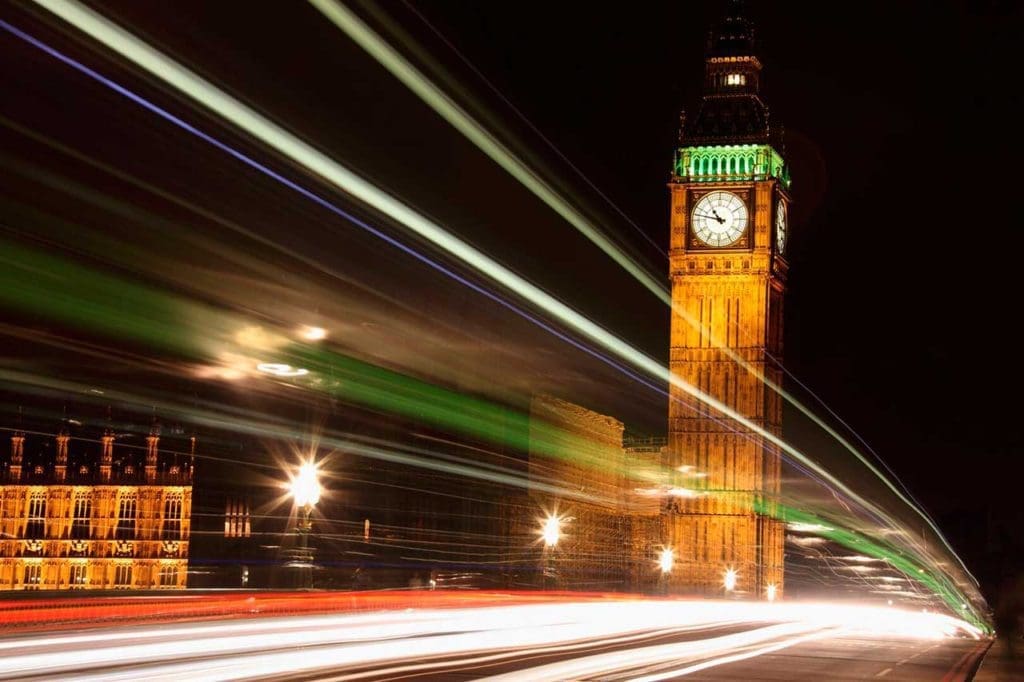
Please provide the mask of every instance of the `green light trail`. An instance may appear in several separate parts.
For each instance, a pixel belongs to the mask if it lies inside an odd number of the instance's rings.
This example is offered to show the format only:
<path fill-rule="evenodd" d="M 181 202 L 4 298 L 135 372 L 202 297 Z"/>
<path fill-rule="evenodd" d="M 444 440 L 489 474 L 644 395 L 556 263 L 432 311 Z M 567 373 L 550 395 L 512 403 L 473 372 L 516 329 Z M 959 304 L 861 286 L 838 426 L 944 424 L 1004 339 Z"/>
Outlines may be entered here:
<path fill-rule="evenodd" d="M 252 325 L 245 319 L 194 301 L 190 301 L 8 241 L 0 240 L 0 306 L 131 343 L 137 343 L 195 361 L 210 361 L 240 331 Z M 371 409 L 381 409 L 397 415 L 524 452 L 530 452 L 608 471 L 614 449 L 534 418 L 511 407 L 466 395 L 312 345 L 294 343 L 262 359 L 310 369 L 309 381 L 301 385 Z"/>
<path fill-rule="evenodd" d="M 210 349 L 224 343 L 216 340 L 248 326 L 242 318 L 7 241 L 0 241 L 0 305 L 128 342 L 135 342 L 195 360 L 209 360 Z M 319 346 L 295 343 L 273 356 L 312 370 L 301 385 L 371 409 L 381 409 L 417 422 L 429 424 L 499 445 L 608 471 L 614 448 L 602 445 L 508 407 L 469 396 L 326 350 Z M 908 577 L 930 588 L 958 613 L 964 613 L 955 591 L 899 552 L 804 510 L 754 497 L 754 510 L 786 521 L 829 525 L 817 533 L 839 544 L 886 561 Z M 361 456 L 524 488 L 528 487 L 567 498 L 592 499 L 592 495 L 533 480 L 505 468 L 447 461 L 327 436 L 321 442 Z M 276 437 L 301 438 L 309 434 L 261 421 L 259 414 L 204 413 L 162 401 L 159 409 L 188 415 L 191 420 L 221 429 L 228 426 L 240 432 Z M 1 370 L 0 377 L 6 381 L 84 393 L 84 387 L 63 380 Z M 153 398 L 139 398 L 107 390 L 104 398 L 157 405 Z M 984 630 L 985 626 L 972 612 L 966 616 Z M 623 467 L 618 474 L 636 476 L 638 472 Z"/>
<path fill-rule="evenodd" d="M 841 524 L 808 511 L 774 502 L 754 499 L 754 510 L 758 513 L 772 516 L 787 523 L 799 523 L 819 526 L 813 533 L 840 545 L 885 562 L 902 573 L 909 579 L 919 583 L 941 598 L 952 611 L 990 634 L 991 628 L 974 607 L 963 608 L 962 604 L 967 604 L 959 590 L 940 574 L 934 575 L 921 564 L 910 559 L 902 552 L 887 543 L 872 540 L 859 533 L 843 528 Z"/>

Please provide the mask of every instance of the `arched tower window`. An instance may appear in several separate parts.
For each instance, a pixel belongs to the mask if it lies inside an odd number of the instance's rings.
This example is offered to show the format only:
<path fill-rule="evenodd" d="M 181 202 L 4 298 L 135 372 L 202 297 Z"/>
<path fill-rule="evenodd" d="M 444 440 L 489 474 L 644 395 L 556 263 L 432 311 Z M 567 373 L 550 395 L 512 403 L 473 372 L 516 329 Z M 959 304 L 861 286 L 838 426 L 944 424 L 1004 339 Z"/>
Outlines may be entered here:
<path fill-rule="evenodd" d="M 45 491 L 31 492 L 29 500 L 28 516 L 25 533 L 26 539 L 41 539 L 45 537 L 45 527 L 47 500 Z"/>
<path fill-rule="evenodd" d="M 137 512 L 137 499 L 135 494 L 121 496 L 119 500 L 118 509 L 118 519 L 115 538 L 120 539 L 130 540 L 135 538 Z"/>

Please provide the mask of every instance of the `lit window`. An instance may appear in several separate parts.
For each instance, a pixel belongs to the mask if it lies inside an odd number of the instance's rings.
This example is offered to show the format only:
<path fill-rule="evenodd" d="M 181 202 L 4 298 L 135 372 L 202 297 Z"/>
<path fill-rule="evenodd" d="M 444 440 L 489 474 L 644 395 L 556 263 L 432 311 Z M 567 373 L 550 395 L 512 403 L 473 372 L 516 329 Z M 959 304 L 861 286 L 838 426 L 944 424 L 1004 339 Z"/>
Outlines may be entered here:
<path fill-rule="evenodd" d="M 25 537 L 31 539 L 45 538 L 46 498 L 44 492 L 32 492 L 29 502 L 28 519 L 26 524 Z"/>
<path fill-rule="evenodd" d="M 134 496 L 125 496 L 120 499 L 118 513 L 118 521 L 115 533 L 115 539 L 135 539 L 137 502 Z"/>
<path fill-rule="evenodd" d="M 737 73 L 733 73 L 726 76 L 726 85 L 745 85 L 745 74 Z"/>
<path fill-rule="evenodd" d="M 249 505 L 248 500 L 239 498 L 230 497 L 226 502 L 225 525 L 225 537 L 232 538 L 246 538 L 251 536 L 251 529 Z"/>
<path fill-rule="evenodd" d="M 131 587 L 132 579 L 132 566 L 129 564 L 118 564 L 115 568 L 115 573 L 114 588 L 126 589 Z"/>
<path fill-rule="evenodd" d="M 71 535 L 72 539 L 87 539 L 91 537 L 92 518 L 91 520 L 92 510 L 91 499 L 86 496 L 80 496 L 75 498 L 74 503 L 74 513 L 71 531 Z"/>
<path fill-rule="evenodd" d="M 37 564 L 29 564 L 24 567 L 23 581 L 24 589 L 40 589 L 41 577 L 41 565 Z"/>
<path fill-rule="evenodd" d="M 181 540 L 182 500 L 179 496 L 165 498 L 162 534 L 162 539 L 167 540 Z"/>
<path fill-rule="evenodd" d="M 159 583 L 160 587 L 177 587 L 177 567 L 172 565 L 168 566 L 161 566 L 159 573 Z"/>
<path fill-rule="evenodd" d="M 84 564 L 72 564 L 70 568 L 69 585 L 70 589 L 84 589 L 88 583 L 87 574 L 87 566 Z"/>

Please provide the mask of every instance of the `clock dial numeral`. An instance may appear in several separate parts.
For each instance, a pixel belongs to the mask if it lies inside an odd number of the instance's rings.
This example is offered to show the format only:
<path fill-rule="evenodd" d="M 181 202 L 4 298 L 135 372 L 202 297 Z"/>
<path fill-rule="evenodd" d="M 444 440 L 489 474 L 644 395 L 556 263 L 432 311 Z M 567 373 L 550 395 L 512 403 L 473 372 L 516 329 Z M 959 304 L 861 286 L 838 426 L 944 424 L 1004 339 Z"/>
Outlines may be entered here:
<path fill-rule="evenodd" d="M 746 230 L 748 219 L 748 213 L 745 203 L 735 194 L 725 191 L 713 191 L 700 198 L 694 207 L 691 219 L 693 233 L 700 241 L 709 246 L 720 247 L 730 246 L 739 240 Z"/>

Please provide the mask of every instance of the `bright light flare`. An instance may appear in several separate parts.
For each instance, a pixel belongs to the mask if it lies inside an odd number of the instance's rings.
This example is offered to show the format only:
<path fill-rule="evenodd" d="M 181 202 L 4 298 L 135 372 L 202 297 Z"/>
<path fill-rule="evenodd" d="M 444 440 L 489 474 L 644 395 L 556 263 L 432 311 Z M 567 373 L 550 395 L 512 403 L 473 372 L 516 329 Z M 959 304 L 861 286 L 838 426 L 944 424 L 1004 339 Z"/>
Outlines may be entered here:
<path fill-rule="evenodd" d="M 541 531 L 541 536 L 544 541 L 546 547 L 551 547 L 556 546 L 561 536 L 561 531 L 562 519 L 557 516 L 551 515 L 544 520 Z"/>
<path fill-rule="evenodd" d="M 321 489 L 318 479 L 316 466 L 312 462 L 308 462 L 301 465 L 298 473 L 292 481 L 290 490 L 296 504 L 301 507 L 315 505 L 318 501 L 320 497 Z"/>
<path fill-rule="evenodd" d="M 738 572 L 732 568 L 726 570 L 724 575 L 723 584 L 726 590 L 731 592 L 736 589 L 737 584 Z"/>
<path fill-rule="evenodd" d="M 305 326 L 300 329 L 299 333 L 302 338 L 309 341 L 316 341 L 323 340 L 327 335 L 327 330 L 321 327 L 313 326 Z"/>
<path fill-rule="evenodd" d="M 774 583 L 767 585 L 766 592 L 766 597 L 769 602 L 775 602 L 777 595 L 777 587 Z"/>
<path fill-rule="evenodd" d="M 261 363 L 257 365 L 257 370 L 263 373 L 281 377 L 297 377 L 306 375 L 310 372 L 308 369 L 292 367 L 291 365 L 282 363 Z"/>
<path fill-rule="evenodd" d="M 670 548 L 665 548 L 660 552 L 659 563 L 660 570 L 663 574 L 667 574 L 671 572 L 674 564 L 674 551 Z"/>

